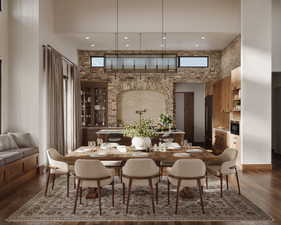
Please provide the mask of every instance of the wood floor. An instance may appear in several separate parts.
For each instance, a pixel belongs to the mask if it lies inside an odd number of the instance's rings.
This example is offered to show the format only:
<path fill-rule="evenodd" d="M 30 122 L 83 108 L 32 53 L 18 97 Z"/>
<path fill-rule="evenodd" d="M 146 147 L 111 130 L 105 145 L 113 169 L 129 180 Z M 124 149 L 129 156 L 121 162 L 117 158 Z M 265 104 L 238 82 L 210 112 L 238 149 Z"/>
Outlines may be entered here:
<path fill-rule="evenodd" d="M 118 222 L 92 223 L 78 222 L 72 223 L 68 222 L 60 223 L 8 223 L 4 220 L 13 212 L 32 197 L 36 193 L 41 190 L 45 183 L 45 177 L 43 176 L 35 178 L 24 185 L 20 186 L 17 191 L 10 195 L 0 199 L 0 225 L 11 225 L 9 224 L 22 225 L 91 225 L 101 224 L 102 225 L 133 225 L 138 224 L 146 225 L 150 224 L 161 225 L 229 225 L 268 225 L 280 225 L 281 223 L 281 164 L 275 164 L 279 165 L 272 170 L 274 171 L 262 171 L 256 170 L 252 172 L 240 173 L 241 186 L 242 194 L 252 201 L 266 212 L 273 217 L 274 221 L 272 222 L 200 222 L 126 222 Z"/>

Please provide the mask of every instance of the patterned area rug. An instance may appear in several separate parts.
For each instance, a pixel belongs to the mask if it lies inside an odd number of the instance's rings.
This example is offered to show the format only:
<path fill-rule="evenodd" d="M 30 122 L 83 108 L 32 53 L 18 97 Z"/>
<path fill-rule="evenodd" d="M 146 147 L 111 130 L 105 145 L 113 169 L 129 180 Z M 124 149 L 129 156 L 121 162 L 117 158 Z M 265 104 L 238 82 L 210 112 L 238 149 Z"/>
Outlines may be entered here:
<path fill-rule="evenodd" d="M 201 211 L 198 189 L 193 188 L 192 192 L 194 196 L 192 199 L 186 199 L 180 198 L 179 202 L 178 215 L 174 214 L 175 207 L 176 191 L 176 187 L 171 187 L 170 201 L 170 205 L 167 204 L 167 186 L 166 179 L 162 180 L 159 186 L 159 203 L 156 207 L 156 214 L 153 215 L 151 207 L 151 199 L 149 193 L 149 189 L 145 187 L 134 187 L 131 196 L 129 211 L 128 215 L 125 215 L 125 206 L 122 202 L 122 186 L 118 180 L 115 185 L 115 207 L 113 208 L 111 204 L 111 185 L 103 189 L 102 194 L 102 204 L 103 214 L 99 216 L 98 199 L 85 199 L 85 191 L 82 200 L 82 205 L 78 204 L 76 215 L 72 214 L 73 210 L 75 192 L 72 185 L 69 199 L 66 196 L 66 180 L 63 178 L 58 178 L 54 190 L 48 193 L 48 197 L 44 197 L 44 191 L 42 190 L 15 212 L 6 220 L 9 222 L 52 222 L 69 221 L 73 222 L 82 221 L 86 222 L 101 221 L 270 221 L 271 217 L 242 195 L 240 195 L 234 190 L 224 191 L 224 196 L 220 199 L 220 188 L 213 186 L 219 182 L 211 181 L 209 190 L 204 189 L 204 195 L 205 215 Z"/>

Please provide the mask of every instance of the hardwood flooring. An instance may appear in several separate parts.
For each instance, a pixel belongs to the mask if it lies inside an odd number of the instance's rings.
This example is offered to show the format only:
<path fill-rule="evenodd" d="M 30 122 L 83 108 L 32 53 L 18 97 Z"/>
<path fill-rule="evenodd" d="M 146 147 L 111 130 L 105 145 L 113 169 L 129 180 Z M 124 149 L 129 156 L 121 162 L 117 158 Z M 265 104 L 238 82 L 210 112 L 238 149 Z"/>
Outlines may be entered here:
<path fill-rule="evenodd" d="M 92 223 L 83 222 L 43 223 L 9 223 L 5 222 L 5 218 L 6 218 L 28 200 L 36 193 L 40 191 L 45 186 L 45 176 L 37 177 L 23 185 L 19 187 L 17 191 L 0 199 L 0 225 L 72 225 L 95 225 L 99 224 L 104 225 L 146 225 L 150 224 L 155 225 L 281 225 L 281 167 L 278 166 L 271 171 L 265 171 L 257 170 L 249 172 L 240 173 L 241 193 L 274 218 L 274 222 L 200 222 L 126 222 L 108 222 L 100 223 L 102 222 Z"/>

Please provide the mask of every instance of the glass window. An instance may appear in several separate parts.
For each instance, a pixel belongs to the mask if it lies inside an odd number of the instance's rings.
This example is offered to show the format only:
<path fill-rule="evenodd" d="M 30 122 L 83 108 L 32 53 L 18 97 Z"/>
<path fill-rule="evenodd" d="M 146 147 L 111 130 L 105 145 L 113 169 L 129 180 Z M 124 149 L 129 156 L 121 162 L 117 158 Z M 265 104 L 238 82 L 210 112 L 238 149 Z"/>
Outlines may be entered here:
<path fill-rule="evenodd" d="M 91 66 L 94 67 L 104 67 L 104 57 L 96 56 L 92 56 L 91 59 Z"/>
<path fill-rule="evenodd" d="M 183 56 L 179 57 L 179 67 L 190 67 L 207 68 L 209 65 L 209 57 L 207 56 Z"/>

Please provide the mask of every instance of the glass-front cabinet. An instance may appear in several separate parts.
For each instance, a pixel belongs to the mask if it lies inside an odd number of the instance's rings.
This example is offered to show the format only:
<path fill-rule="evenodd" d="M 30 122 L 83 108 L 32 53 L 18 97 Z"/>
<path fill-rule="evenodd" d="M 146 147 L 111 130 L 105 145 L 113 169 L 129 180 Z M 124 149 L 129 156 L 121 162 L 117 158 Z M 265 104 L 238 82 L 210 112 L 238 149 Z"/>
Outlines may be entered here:
<path fill-rule="evenodd" d="M 81 108 L 82 126 L 85 127 L 106 127 L 107 125 L 107 83 L 102 82 L 82 81 L 81 84 Z"/>

